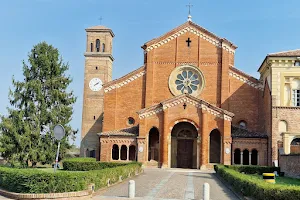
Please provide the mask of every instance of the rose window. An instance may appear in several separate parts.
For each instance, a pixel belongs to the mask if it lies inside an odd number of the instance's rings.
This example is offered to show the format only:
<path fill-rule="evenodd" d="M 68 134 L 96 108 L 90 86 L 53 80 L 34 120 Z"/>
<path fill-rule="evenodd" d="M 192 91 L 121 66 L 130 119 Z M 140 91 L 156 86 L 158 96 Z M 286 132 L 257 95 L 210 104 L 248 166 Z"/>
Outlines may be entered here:
<path fill-rule="evenodd" d="M 177 79 L 175 82 L 176 86 L 177 85 L 176 89 L 181 91 L 181 93 L 186 93 L 191 94 L 198 89 L 200 81 L 198 75 L 191 71 L 184 70 L 179 74 L 177 75 Z"/>
<path fill-rule="evenodd" d="M 169 77 L 169 86 L 170 90 L 173 95 L 188 94 L 195 96 L 199 95 L 203 89 L 205 84 L 204 77 L 202 73 L 199 69 L 200 68 L 189 65 L 183 65 L 185 66 L 180 66 L 175 68 L 171 73 Z"/>

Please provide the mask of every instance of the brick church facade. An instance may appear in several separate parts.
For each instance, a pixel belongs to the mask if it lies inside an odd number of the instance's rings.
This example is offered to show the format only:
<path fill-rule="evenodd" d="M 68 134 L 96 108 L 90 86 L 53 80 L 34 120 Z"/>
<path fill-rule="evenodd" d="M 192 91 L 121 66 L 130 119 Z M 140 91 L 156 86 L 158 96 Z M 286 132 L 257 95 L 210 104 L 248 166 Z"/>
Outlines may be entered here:
<path fill-rule="evenodd" d="M 214 163 L 254 165 L 271 165 L 277 162 L 279 152 L 288 144 L 283 151 L 287 151 L 291 142 L 298 138 L 299 125 L 295 125 L 293 132 L 287 132 L 288 123 L 298 124 L 294 121 L 299 119 L 299 111 L 297 105 L 297 88 L 295 100 L 288 105 L 284 105 L 285 97 L 278 103 L 281 93 L 273 93 L 272 87 L 277 80 L 272 80 L 273 72 L 277 65 L 282 60 L 287 64 L 295 65 L 300 50 L 267 55 L 259 70 L 261 76 L 259 80 L 237 69 L 234 65 L 234 57 L 237 47 L 227 39 L 221 38 L 189 20 L 185 23 L 159 37 L 146 42 L 142 47 L 144 51 L 144 65 L 132 72 L 118 79 L 112 80 L 112 65 L 114 59 L 112 55 L 112 42 L 114 35 L 111 29 L 103 26 L 97 26 L 86 29 L 87 33 L 87 40 L 85 70 L 81 155 L 95 157 L 101 161 L 125 161 L 136 160 L 147 165 L 170 168 L 171 167 L 203 169 L 209 167 Z M 296 80 L 300 73 L 295 69 L 295 73 L 289 72 L 290 81 Z M 282 117 L 275 116 L 275 109 L 277 113 L 282 113 Z M 283 81 L 287 81 L 286 76 L 281 74 Z M 299 97 L 300 95 L 300 80 L 299 82 Z"/>

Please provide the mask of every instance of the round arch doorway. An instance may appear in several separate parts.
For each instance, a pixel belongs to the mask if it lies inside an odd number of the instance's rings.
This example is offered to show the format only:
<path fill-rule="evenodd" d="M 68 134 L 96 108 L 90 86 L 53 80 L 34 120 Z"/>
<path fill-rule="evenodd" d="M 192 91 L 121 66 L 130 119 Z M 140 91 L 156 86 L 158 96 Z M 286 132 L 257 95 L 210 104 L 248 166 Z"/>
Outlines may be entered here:
<path fill-rule="evenodd" d="M 197 130 L 194 125 L 188 122 L 180 122 L 175 125 L 172 130 L 171 135 L 171 167 L 178 168 L 196 168 L 197 166 L 197 138 L 198 134 Z"/>

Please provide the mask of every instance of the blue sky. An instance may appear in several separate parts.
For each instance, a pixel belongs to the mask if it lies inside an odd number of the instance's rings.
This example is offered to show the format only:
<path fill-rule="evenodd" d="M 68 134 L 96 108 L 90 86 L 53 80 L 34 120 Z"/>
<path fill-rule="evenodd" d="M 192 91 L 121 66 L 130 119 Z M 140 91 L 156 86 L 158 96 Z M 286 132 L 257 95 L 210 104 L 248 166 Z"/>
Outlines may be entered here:
<path fill-rule="evenodd" d="M 34 45 L 41 41 L 45 41 L 59 49 L 65 62 L 69 62 L 70 68 L 69 73 L 74 80 L 69 89 L 73 89 L 78 99 L 74 107 L 74 113 L 72 123 L 73 128 L 81 130 L 81 121 L 84 69 L 84 58 L 83 54 L 85 50 L 86 34 L 84 29 L 90 26 L 99 25 L 99 17 L 103 17 L 102 24 L 112 29 L 116 36 L 113 45 L 113 55 L 115 59 L 113 67 L 113 78 L 117 78 L 143 65 L 143 52 L 140 47 L 146 42 L 165 33 L 186 21 L 188 10 L 186 6 L 190 1 L 193 5 L 191 12 L 193 21 L 219 36 L 226 38 L 238 46 L 235 56 L 235 66 L 252 76 L 259 77 L 257 70 L 267 53 L 275 52 L 300 48 L 300 17 L 299 13 L 300 1 L 296 0 L 283 1 L 275 0 L 254 0 L 250 1 L 232 0 L 227 1 L 219 0 L 163 0 L 106 0 L 8 0 L 0 2 L 0 81 L 0 114 L 7 114 L 6 107 L 9 106 L 8 95 L 9 87 L 11 87 L 11 79 L 13 75 L 18 79 L 22 79 L 22 60 L 26 60 L 28 53 Z M 79 145 L 80 131 L 74 144 Z"/>

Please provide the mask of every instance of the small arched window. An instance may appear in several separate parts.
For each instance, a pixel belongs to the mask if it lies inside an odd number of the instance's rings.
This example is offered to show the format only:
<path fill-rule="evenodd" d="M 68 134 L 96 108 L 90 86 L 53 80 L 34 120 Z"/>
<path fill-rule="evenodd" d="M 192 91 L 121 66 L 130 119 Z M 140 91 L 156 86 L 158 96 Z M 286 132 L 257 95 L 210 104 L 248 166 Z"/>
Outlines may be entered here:
<path fill-rule="evenodd" d="M 239 127 L 242 128 L 247 128 L 247 123 L 243 120 L 239 122 Z"/>
<path fill-rule="evenodd" d="M 96 41 L 96 51 L 99 52 L 100 52 L 100 40 L 98 38 Z"/>
<path fill-rule="evenodd" d="M 105 44 L 103 42 L 102 47 L 102 52 L 105 52 Z"/>
<path fill-rule="evenodd" d="M 279 121 L 278 127 L 279 131 L 280 134 L 284 132 L 287 132 L 288 130 L 287 122 L 283 120 Z"/>
<path fill-rule="evenodd" d="M 93 43 L 91 43 L 90 46 L 90 51 L 93 52 Z"/>

